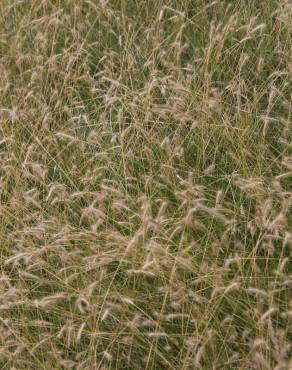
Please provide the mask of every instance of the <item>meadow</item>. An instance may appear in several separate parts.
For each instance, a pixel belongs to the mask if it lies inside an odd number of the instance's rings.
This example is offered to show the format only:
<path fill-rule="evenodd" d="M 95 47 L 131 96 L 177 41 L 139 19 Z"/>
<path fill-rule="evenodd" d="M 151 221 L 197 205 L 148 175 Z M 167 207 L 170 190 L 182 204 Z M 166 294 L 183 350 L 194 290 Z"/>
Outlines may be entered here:
<path fill-rule="evenodd" d="M 0 368 L 14 370 L 32 369 L 119 370 L 292 370 L 292 132 L 291 128 L 292 98 L 292 3 L 288 0 L 79 0 L 0 0 Z"/>

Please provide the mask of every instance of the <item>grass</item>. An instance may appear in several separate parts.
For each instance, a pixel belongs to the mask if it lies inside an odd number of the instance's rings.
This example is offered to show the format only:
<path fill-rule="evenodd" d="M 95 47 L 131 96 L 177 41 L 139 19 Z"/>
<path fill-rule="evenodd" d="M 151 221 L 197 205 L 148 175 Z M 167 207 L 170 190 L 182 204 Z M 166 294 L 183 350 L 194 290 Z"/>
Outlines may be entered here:
<path fill-rule="evenodd" d="M 249 1 L 157 0 L 20 1 L 2 0 L 0 6 L 0 359 L 1 369 L 179 369 L 218 369 L 290 370 L 292 366 L 292 307 L 291 254 L 292 242 L 291 71 L 291 33 L 292 7 L 288 0 Z"/>

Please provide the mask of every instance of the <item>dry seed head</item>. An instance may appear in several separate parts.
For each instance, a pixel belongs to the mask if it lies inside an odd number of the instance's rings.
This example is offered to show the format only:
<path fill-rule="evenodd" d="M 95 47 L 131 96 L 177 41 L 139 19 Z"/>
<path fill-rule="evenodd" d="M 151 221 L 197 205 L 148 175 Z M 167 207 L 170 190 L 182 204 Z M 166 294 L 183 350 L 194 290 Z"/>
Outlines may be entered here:
<path fill-rule="evenodd" d="M 106 351 L 104 351 L 103 354 L 104 358 L 108 361 L 110 361 L 108 362 L 112 361 L 113 357 L 110 352 Z"/>
<path fill-rule="evenodd" d="M 89 308 L 89 302 L 83 297 L 79 297 L 76 301 L 76 305 L 79 311 L 83 314 L 87 312 Z"/>

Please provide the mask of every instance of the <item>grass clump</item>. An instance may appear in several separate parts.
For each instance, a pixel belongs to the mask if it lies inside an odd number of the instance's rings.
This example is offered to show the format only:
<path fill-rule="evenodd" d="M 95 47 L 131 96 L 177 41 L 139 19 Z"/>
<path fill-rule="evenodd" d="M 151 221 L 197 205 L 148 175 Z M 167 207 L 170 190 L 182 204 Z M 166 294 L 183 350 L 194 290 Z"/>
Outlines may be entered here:
<path fill-rule="evenodd" d="M 0 4 L 0 225 L 0 363 L 2 369 L 243 369 L 291 370 L 292 340 L 291 249 L 292 245 L 291 68 L 291 31 L 292 9 L 289 1 L 194 1 L 188 0 L 30 1 L 2 0 Z"/>

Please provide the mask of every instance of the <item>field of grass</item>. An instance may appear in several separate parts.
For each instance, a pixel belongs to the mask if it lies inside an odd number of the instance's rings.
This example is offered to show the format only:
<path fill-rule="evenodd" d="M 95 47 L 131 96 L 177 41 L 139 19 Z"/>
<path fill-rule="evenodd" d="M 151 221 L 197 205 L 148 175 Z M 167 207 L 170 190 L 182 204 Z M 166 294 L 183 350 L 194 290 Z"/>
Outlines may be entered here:
<path fill-rule="evenodd" d="M 287 0 L 0 0 L 0 369 L 149 370 L 292 370 L 292 154 L 291 105 L 292 59 L 292 3 Z"/>

